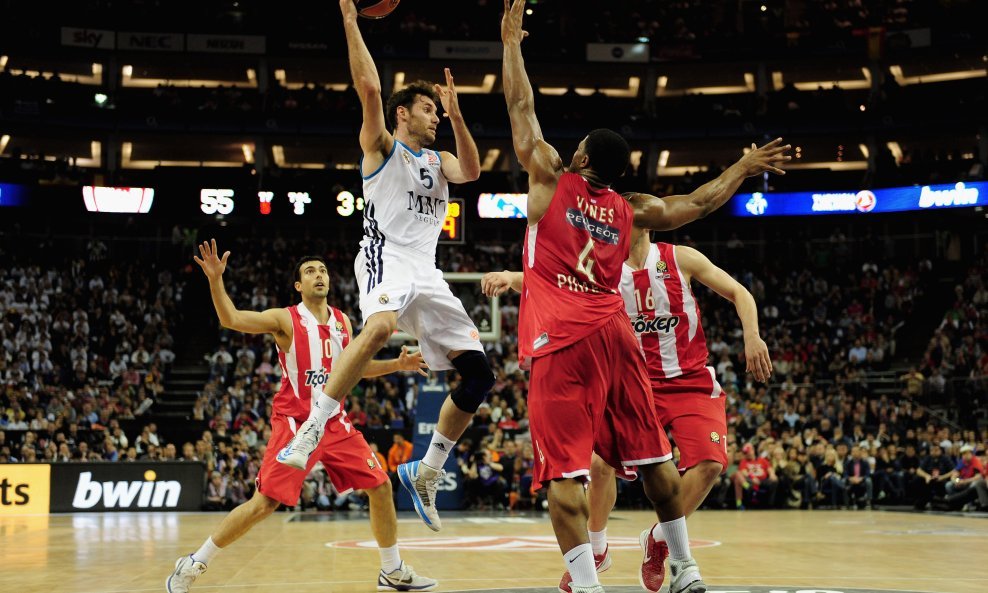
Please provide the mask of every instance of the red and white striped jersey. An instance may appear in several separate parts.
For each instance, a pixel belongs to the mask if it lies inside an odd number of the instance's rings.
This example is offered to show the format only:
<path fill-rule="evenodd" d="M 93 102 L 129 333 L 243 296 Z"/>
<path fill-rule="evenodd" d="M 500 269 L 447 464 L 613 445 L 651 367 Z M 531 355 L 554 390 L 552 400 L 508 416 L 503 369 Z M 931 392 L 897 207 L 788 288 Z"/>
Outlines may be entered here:
<path fill-rule="evenodd" d="M 645 357 L 650 379 L 657 380 L 673 378 L 705 367 L 708 356 L 706 341 L 700 321 L 700 313 L 687 279 L 681 274 L 676 258 L 674 245 L 663 243 L 651 244 L 642 270 L 635 270 L 624 264 L 620 288 L 626 310 Z"/>
<path fill-rule="evenodd" d="M 342 311 L 330 306 L 330 325 L 320 325 L 314 315 L 302 304 L 287 307 L 292 319 L 293 330 L 292 345 L 287 353 L 278 348 L 279 360 L 283 374 L 281 386 L 273 401 L 273 412 L 295 418 L 306 418 L 309 413 L 313 391 L 321 389 L 328 379 L 334 359 L 340 355 L 350 340 Z"/>

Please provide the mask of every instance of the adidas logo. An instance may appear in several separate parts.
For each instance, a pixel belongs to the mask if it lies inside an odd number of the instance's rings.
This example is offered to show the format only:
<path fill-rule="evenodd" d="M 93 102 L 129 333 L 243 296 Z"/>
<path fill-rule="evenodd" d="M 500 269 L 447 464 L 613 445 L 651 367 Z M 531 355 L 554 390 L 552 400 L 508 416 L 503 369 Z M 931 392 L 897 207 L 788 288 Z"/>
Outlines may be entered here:
<path fill-rule="evenodd" d="M 441 451 L 447 451 L 447 450 L 446 446 L 442 443 L 434 443 L 433 445 L 439 449 Z"/>

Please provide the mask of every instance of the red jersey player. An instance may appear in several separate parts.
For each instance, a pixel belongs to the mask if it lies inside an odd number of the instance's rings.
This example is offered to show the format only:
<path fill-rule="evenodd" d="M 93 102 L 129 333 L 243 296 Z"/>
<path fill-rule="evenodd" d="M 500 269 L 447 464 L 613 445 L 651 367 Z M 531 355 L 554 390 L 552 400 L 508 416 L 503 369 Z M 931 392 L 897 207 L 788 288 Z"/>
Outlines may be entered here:
<path fill-rule="evenodd" d="M 679 475 L 669 462 L 672 453 L 652 404 L 643 357 L 626 318 L 619 290 L 622 265 L 629 253 L 632 227 L 671 229 L 709 213 L 727 201 L 745 177 L 768 171 L 783 172 L 775 166 L 788 159 L 780 139 L 752 151 L 718 178 L 689 195 L 662 199 L 637 193 L 627 201 L 608 187 L 626 170 L 631 152 L 623 138 L 609 130 L 593 130 L 580 144 L 566 172 L 558 154 L 543 138 L 534 110 L 534 97 L 522 56 L 524 0 L 506 0 L 501 29 L 504 46 L 503 83 L 516 155 L 529 176 L 528 224 L 523 255 L 524 275 L 519 324 L 519 349 L 523 364 L 531 369 L 529 397 L 530 428 L 537 456 L 534 479 L 548 489 L 551 522 L 572 579 L 570 585 L 575 593 L 601 592 L 586 527 L 589 513 L 584 488 L 594 450 L 613 467 L 637 467 L 662 526 L 647 530 L 646 549 L 655 548 L 654 535 L 663 534 L 670 548 L 671 593 L 706 591 L 690 549 L 679 495 Z"/>
<path fill-rule="evenodd" d="M 671 429 L 680 451 L 679 471 L 683 474 L 681 493 L 684 512 L 687 517 L 698 508 L 727 464 L 725 396 L 714 376 L 714 368 L 706 366 L 708 355 L 699 309 L 690 288 L 690 280 L 695 279 L 734 303 L 743 328 L 748 369 L 758 381 L 766 381 L 771 371 L 771 363 L 766 345 L 759 335 L 756 303 L 750 293 L 739 283 L 695 249 L 663 243 L 650 243 L 647 230 L 635 229 L 630 257 L 624 264 L 620 289 L 626 312 L 645 358 L 655 409 L 662 426 Z M 616 500 L 615 470 L 595 454 L 591 469 L 589 533 L 598 573 L 607 570 L 612 565 L 607 551 L 606 528 L 609 514 Z M 496 272 L 485 275 L 482 288 L 489 297 L 501 294 L 509 287 L 521 292 L 523 274 L 515 272 Z M 642 587 L 655 593 L 661 586 L 663 565 L 669 549 L 662 539 L 657 540 L 657 554 L 648 560 L 653 569 L 642 571 Z M 560 590 L 568 590 L 569 574 L 560 583 Z M 631 477 L 630 471 L 621 477 Z"/>
<path fill-rule="evenodd" d="M 437 587 L 437 581 L 417 575 L 411 567 L 401 561 L 397 545 L 397 521 L 390 480 L 360 432 L 349 423 L 344 410 L 327 423 L 326 434 L 309 460 L 306 472 L 298 471 L 276 462 L 275 457 L 308 415 L 313 391 L 326 382 L 334 361 L 349 343 L 352 330 L 349 318 L 340 310 L 328 304 L 329 275 L 324 260 L 317 255 L 300 258 L 294 270 L 295 288 L 300 294 L 302 303 L 294 306 L 257 312 L 238 310 L 226 292 L 222 277 L 230 253 L 226 252 L 221 259 L 214 240 L 199 246 L 201 257 L 194 258 L 208 278 L 213 302 L 219 319 L 224 327 L 250 334 L 271 333 L 276 341 L 283 374 L 281 388 L 274 397 L 270 439 L 256 481 L 256 491 L 251 499 L 230 512 L 196 552 L 178 559 L 173 572 L 165 582 L 168 593 L 186 593 L 218 552 L 238 539 L 282 504 L 292 506 L 297 503 L 305 478 L 316 462 L 321 461 L 333 485 L 342 492 L 354 489 L 365 490 L 369 499 L 371 527 L 379 547 L 382 564 L 377 583 L 378 591 L 427 591 Z M 424 363 L 420 354 L 409 355 L 404 348 L 399 359 L 372 361 L 364 369 L 364 377 L 379 376 L 402 370 L 423 372 Z"/>

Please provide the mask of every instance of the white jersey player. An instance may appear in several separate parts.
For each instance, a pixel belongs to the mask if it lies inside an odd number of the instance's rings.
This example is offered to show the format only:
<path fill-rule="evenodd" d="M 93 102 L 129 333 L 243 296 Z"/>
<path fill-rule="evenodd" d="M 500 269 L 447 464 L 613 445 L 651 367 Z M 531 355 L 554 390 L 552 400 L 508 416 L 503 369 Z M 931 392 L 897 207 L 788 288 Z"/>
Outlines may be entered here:
<path fill-rule="evenodd" d="M 418 81 L 393 93 L 383 109 L 378 72 L 357 26 L 357 13 L 352 0 L 340 0 L 353 80 L 364 111 L 359 140 L 363 154 L 360 169 L 364 185 L 365 206 L 364 235 L 355 264 L 364 328 L 335 363 L 333 372 L 294 439 L 279 454 L 278 461 L 302 469 L 321 438 L 327 420 L 339 412 L 341 400 L 359 380 L 363 367 L 385 344 L 398 327 L 417 338 L 427 365 L 434 370 L 457 369 L 462 381 L 444 402 L 433 440 L 424 458 L 398 467 L 400 483 L 411 493 L 416 511 L 430 529 L 438 531 L 441 526 L 435 507 L 435 494 L 448 455 L 495 383 L 475 326 L 435 265 L 436 247 L 448 204 L 448 184 L 475 181 L 480 175 L 479 153 L 461 113 L 451 71 L 445 69 L 446 87 Z M 432 150 L 439 122 L 437 99 L 452 126 L 458 155 Z"/>

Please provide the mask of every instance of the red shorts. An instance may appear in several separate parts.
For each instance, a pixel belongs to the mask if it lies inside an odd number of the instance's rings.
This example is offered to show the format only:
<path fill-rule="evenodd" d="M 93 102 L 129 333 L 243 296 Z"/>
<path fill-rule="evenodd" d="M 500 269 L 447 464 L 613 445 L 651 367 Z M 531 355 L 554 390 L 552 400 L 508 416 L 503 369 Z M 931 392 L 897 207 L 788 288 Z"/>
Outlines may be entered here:
<path fill-rule="evenodd" d="M 642 355 L 624 312 L 616 315 L 597 331 L 571 345 L 532 360 L 528 402 L 531 433 L 536 456 L 533 474 L 534 483 L 546 486 L 551 479 L 566 478 L 588 479 L 593 451 L 615 468 L 662 462 L 671 459 L 671 448 L 651 402 L 649 385 Z"/>
<path fill-rule="evenodd" d="M 714 374 L 711 366 L 670 379 L 652 382 L 652 387 L 655 409 L 663 427 L 672 432 L 672 437 L 680 451 L 679 471 L 685 471 L 705 460 L 716 461 L 726 468 L 728 464 L 726 446 L 726 397 Z"/>
<path fill-rule="evenodd" d="M 321 461 L 331 482 L 341 494 L 356 489 L 371 489 L 389 480 L 388 475 L 379 465 L 362 434 L 350 424 L 344 412 L 330 419 L 327 423 L 324 436 L 310 458 L 306 470 L 301 471 L 277 462 L 276 456 L 294 435 L 296 428 L 305 421 L 275 413 L 272 418 L 272 433 L 256 481 L 257 488 L 260 493 L 289 506 L 297 504 L 305 478 L 317 462 Z"/>

